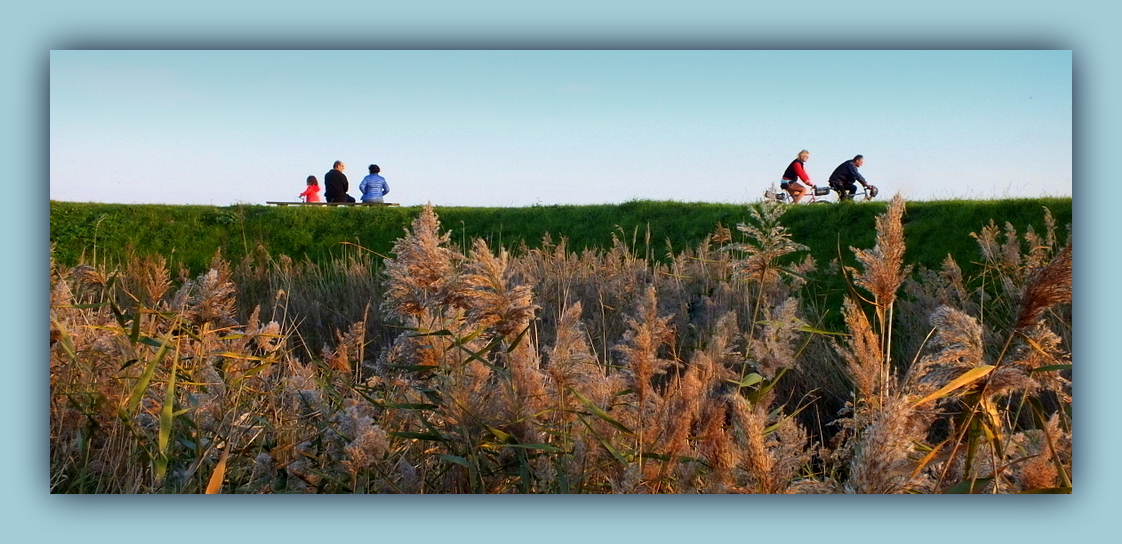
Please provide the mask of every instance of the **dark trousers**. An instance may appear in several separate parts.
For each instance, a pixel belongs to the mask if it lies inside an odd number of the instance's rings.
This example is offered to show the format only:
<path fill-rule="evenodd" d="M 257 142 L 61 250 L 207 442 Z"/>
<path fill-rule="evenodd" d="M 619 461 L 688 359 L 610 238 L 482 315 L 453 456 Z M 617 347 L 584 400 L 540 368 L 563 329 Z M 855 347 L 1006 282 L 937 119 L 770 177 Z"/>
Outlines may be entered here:
<path fill-rule="evenodd" d="M 838 192 L 839 199 L 844 200 L 852 199 L 852 197 L 856 192 L 856 185 L 853 181 L 833 180 L 828 183 Z"/>

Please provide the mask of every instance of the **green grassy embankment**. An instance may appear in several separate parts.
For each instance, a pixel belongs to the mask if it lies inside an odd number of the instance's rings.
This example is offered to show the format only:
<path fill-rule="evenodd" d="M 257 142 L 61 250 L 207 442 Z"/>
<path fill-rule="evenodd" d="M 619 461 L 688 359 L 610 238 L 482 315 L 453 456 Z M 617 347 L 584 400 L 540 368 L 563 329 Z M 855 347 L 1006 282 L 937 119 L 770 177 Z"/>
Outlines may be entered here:
<path fill-rule="evenodd" d="M 272 254 L 321 262 L 348 251 L 348 242 L 388 256 L 394 241 L 419 212 L 421 207 L 347 207 L 191 206 L 50 202 L 50 240 L 55 245 L 54 258 L 61 264 L 93 263 L 101 265 L 119 263 L 130 249 L 139 255 L 161 254 L 173 269 L 182 266 L 195 273 L 202 271 L 218 249 L 229 260 L 237 260 L 260 245 Z M 745 205 L 648 201 L 633 201 L 615 205 L 560 205 L 507 208 L 441 207 L 436 210 L 453 243 L 462 244 L 480 236 L 493 245 L 538 247 L 546 233 L 556 242 L 565 237 L 571 250 L 609 247 L 615 234 L 638 254 L 657 259 L 697 244 L 719 224 L 734 229 L 749 216 Z M 993 220 L 1000 228 L 1008 221 L 1019 233 L 1030 225 L 1039 233 L 1044 229 L 1043 206 L 1052 211 L 1060 240 L 1065 239 L 1071 219 L 1071 198 L 1050 198 L 979 201 L 908 202 L 904 219 L 907 249 L 906 262 L 935 268 L 951 253 L 967 273 L 980 252 L 971 235 Z M 782 219 L 795 240 L 809 247 L 813 256 L 823 265 L 842 255 L 848 265 L 853 259 L 849 247 L 869 248 L 874 244 L 874 217 L 885 210 L 886 201 L 849 204 L 791 206 Z"/>

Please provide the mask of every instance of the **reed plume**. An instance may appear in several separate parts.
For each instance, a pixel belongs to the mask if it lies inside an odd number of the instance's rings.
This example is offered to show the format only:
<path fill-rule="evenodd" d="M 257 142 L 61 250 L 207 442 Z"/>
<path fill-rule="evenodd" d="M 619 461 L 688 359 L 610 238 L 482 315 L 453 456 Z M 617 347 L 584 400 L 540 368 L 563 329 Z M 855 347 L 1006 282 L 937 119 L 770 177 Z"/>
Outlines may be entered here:
<path fill-rule="evenodd" d="M 752 403 L 740 395 L 729 395 L 727 400 L 731 408 L 731 425 L 735 428 L 740 446 L 740 465 L 747 478 L 743 490 L 747 492 L 773 494 L 790 492 L 797 473 L 809 463 L 813 452 L 809 445 L 808 436 L 793 418 L 771 409 L 770 405 L 762 402 Z"/>
<path fill-rule="evenodd" d="M 172 305 L 196 325 L 211 324 L 217 327 L 224 327 L 235 323 L 236 295 L 236 286 L 230 281 L 228 265 L 223 261 L 214 261 L 210 270 L 193 281 L 186 282 L 175 295 Z"/>
<path fill-rule="evenodd" d="M 934 333 L 930 342 L 930 353 L 920 359 L 919 363 L 911 368 L 905 378 L 911 392 L 918 394 L 934 391 L 969 370 L 986 364 L 981 325 L 974 317 L 952 307 L 942 306 L 932 313 L 930 319 Z"/>
<path fill-rule="evenodd" d="M 876 244 L 872 250 L 850 248 L 864 269 L 854 277 L 855 283 L 873 294 L 875 303 L 879 309 L 887 309 L 891 307 L 896 298 L 896 293 L 912 266 L 903 266 L 905 249 L 902 219 L 905 209 L 904 199 L 898 193 L 889 204 L 886 213 L 878 215 L 876 219 Z"/>
<path fill-rule="evenodd" d="M 729 410 L 728 404 L 724 402 L 707 402 L 702 417 L 702 423 L 698 438 L 698 450 L 710 467 L 710 480 L 704 491 L 711 493 L 726 493 L 732 490 L 736 482 L 736 469 L 742 458 L 742 453 L 735 440 L 732 429 L 728 426 Z"/>
<path fill-rule="evenodd" d="M 503 248 L 496 257 L 483 239 L 475 239 L 470 258 L 465 262 L 466 269 L 462 280 L 463 284 L 462 299 L 467 309 L 466 318 L 481 327 L 492 329 L 495 333 L 510 339 L 525 331 L 538 307 L 532 300 L 532 285 L 519 281 L 511 271 L 509 253 Z"/>
<path fill-rule="evenodd" d="M 846 363 L 849 377 L 856 387 L 856 392 L 859 400 L 879 407 L 883 401 L 885 383 L 883 379 L 882 360 L 880 350 L 880 338 L 873 329 L 866 315 L 855 302 L 848 298 L 844 302 L 844 314 L 846 323 L 850 332 L 846 341 L 848 348 L 835 344 L 835 348 Z"/>
<path fill-rule="evenodd" d="M 320 355 L 328 367 L 349 377 L 360 367 L 364 359 L 366 322 L 356 322 L 346 332 L 336 331 L 336 345 L 334 349 L 330 349 L 325 345 Z"/>
<path fill-rule="evenodd" d="M 621 359 L 625 362 L 638 398 L 640 410 L 644 410 L 647 402 L 654 394 L 651 381 L 653 377 L 663 373 L 674 361 L 660 356 L 660 349 L 670 342 L 675 332 L 667 325 L 672 316 L 659 316 L 657 292 L 653 286 L 649 286 L 637 305 L 634 316 L 625 319 L 629 329 L 624 335 L 623 342 L 614 347 Z"/>
<path fill-rule="evenodd" d="M 170 273 L 167 268 L 166 259 L 160 255 L 154 255 L 139 257 L 134 254 L 129 254 L 123 276 L 126 285 L 125 289 L 136 297 L 140 303 L 149 308 L 154 308 L 161 304 L 165 295 L 171 287 Z"/>
<path fill-rule="evenodd" d="M 1053 414 L 1041 428 L 1026 430 L 1013 437 L 1013 446 L 1018 457 L 1023 461 L 1014 465 L 1013 479 L 1020 492 L 1055 489 L 1065 485 L 1070 486 L 1071 434 L 1062 428 L 1059 414 Z"/>
<path fill-rule="evenodd" d="M 850 476 L 845 485 L 846 491 L 852 493 L 902 493 L 923 489 L 930 485 L 928 478 L 922 474 L 913 474 L 919 455 L 914 445 L 924 439 L 929 421 L 917 413 L 911 400 L 904 396 L 893 396 L 886 403 L 883 409 L 876 411 L 870 423 L 861 430 L 849 468 Z"/>
<path fill-rule="evenodd" d="M 576 302 L 565 310 L 556 327 L 555 344 L 547 350 L 545 372 L 550 376 L 551 394 L 560 409 L 559 416 L 563 421 L 571 421 L 570 409 L 574 406 L 574 398 L 565 392 L 573 390 L 591 400 L 597 405 L 606 405 L 614 391 L 608 386 L 609 382 L 603 369 L 592 352 L 588 340 L 588 335 L 581 322 L 583 308 L 580 302 Z"/>
<path fill-rule="evenodd" d="M 780 219 L 785 210 L 782 206 L 776 203 L 764 202 L 749 206 L 750 221 L 737 224 L 737 230 L 745 235 L 746 242 L 725 245 L 724 250 L 743 254 L 743 258 L 733 261 L 733 278 L 757 284 L 760 290 L 760 294 L 775 302 L 783 297 L 782 280 L 783 270 L 778 266 L 780 259 L 797 251 L 804 251 L 808 249 L 805 245 L 793 241 L 785 225 L 781 223 Z"/>
<path fill-rule="evenodd" d="M 382 310 L 389 316 L 404 320 L 413 326 L 421 326 L 423 321 L 433 318 L 429 313 L 435 308 L 445 309 L 461 307 L 463 303 L 463 288 L 459 266 L 464 257 L 447 247 L 451 232 L 440 233 L 440 222 L 430 203 L 424 207 L 404 236 L 396 241 L 393 247 L 394 258 L 385 259 L 385 298 Z"/>
<path fill-rule="evenodd" d="M 1032 393 L 1040 390 L 1053 392 L 1064 404 L 1071 402 L 1071 381 L 1068 377 L 1072 363 L 1071 353 L 1062 348 L 1062 339 L 1045 324 L 1038 322 L 1021 330 L 1022 340 L 999 371 L 1014 370 L 1019 380 L 1012 383 L 995 383 L 991 385 L 996 394 L 1005 393 L 1016 390 Z"/>
<path fill-rule="evenodd" d="M 788 298 L 780 305 L 774 308 L 767 320 L 754 336 L 748 337 L 748 352 L 753 357 L 760 375 L 767 379 L 775 379 L 779 370 L 785 368 L 789 369 L 797 367 L 796 352 L 798 348 L 799 329 L 806 324 L 795 315 L 799 305 L 796 299 Z"/>
<path fill-rule="evenodd" d="M 855 273 L 854 282 L 865 289 L 873 295 L 873 302 L 876 312 L 880 344 L 879 348 L 881 360 L 881 391 L 887 391 L 891 373 L 891 364 L 893 321 L 893 311 L 898 289 L 911 270 L 911 266 L 903 266 L 903 260 L 905 249 L 902 219 L 905 209 L 904 199 L 898 194 L 893 197 L 884 214 L 878 214 L 876 221 L 876 243 L 873 250 L 851 249 L 862 266 L 862 271 Z"/>
<path fill-rule="evenodd" d="M 1029 275 L 1020 304 L 1020 309 L 1015 322 L 1014 329 L 1020 329 L 1036 322 L 1042 313 L 1055 304 L 1071 302 L 1072 290 L 1072 247 L 1069 242 L 1046 266 L 1036 269 Z"/>

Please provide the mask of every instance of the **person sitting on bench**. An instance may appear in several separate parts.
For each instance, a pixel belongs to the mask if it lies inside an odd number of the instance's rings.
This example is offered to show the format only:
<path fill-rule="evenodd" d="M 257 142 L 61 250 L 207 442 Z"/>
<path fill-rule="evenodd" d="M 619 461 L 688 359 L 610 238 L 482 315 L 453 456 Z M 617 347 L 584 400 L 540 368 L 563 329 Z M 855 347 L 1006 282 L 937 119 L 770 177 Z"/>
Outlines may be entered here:
<path fill-rule="evenodd" d="M 369 167 L 369 174 L 360 182 L 359 189 L 362 194 L 361 199 L 363 203 L 375 203 L 380 204 L 384 203 L 383 196 L 389 192 L 389 186 L 385 179 L 379 175 L 380 169 L 378 165 L 372 164 Z"/>
<path fill-rule="evenodd" d="M 355 202 L 355 199 L 346 193 L 349 187 L 347 177 L 342 173 L 346 165 L 341 161 L 335 161 L 332 169 L 325 174 L 325 183 L 326 189 L 325 196 L 327 202 Z"/>
<path fill-rule="evenodd" d="M 321 189 L 315 176 L 308 176 L 307 181 L 307 189 L 298 196 L 305 202 L 321 202 L 320 191 Z"/>

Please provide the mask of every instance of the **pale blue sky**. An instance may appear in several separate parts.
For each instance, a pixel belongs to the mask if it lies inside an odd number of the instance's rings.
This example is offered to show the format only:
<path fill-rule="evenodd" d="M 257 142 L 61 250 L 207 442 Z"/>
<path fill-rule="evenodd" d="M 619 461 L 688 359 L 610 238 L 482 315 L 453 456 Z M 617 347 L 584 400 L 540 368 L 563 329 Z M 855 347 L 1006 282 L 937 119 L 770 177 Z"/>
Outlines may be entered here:
<path fill-rule="evenodd" d="M 308 174 L 321 178 L 336 159 L 345 161 L 353 197 L 369 163 L 379 163 L 393 190 L 387 200 L 408 204 L 491 206 L 621 202 L 633 199 L 727 202 L 752 201 L 779 176 L 801 148 L 811 150 L 808 173 L 822 184 L 836 165 L 858 153 L 866 155 L 865 176 L 882 190 L 912 199 L 1070 196 L 1072 188 L 1072 60 L 1071 51 L 52 51 L 50 55 L 50 196 L 53 200 L 222 205 L 296 199 Z"/>

